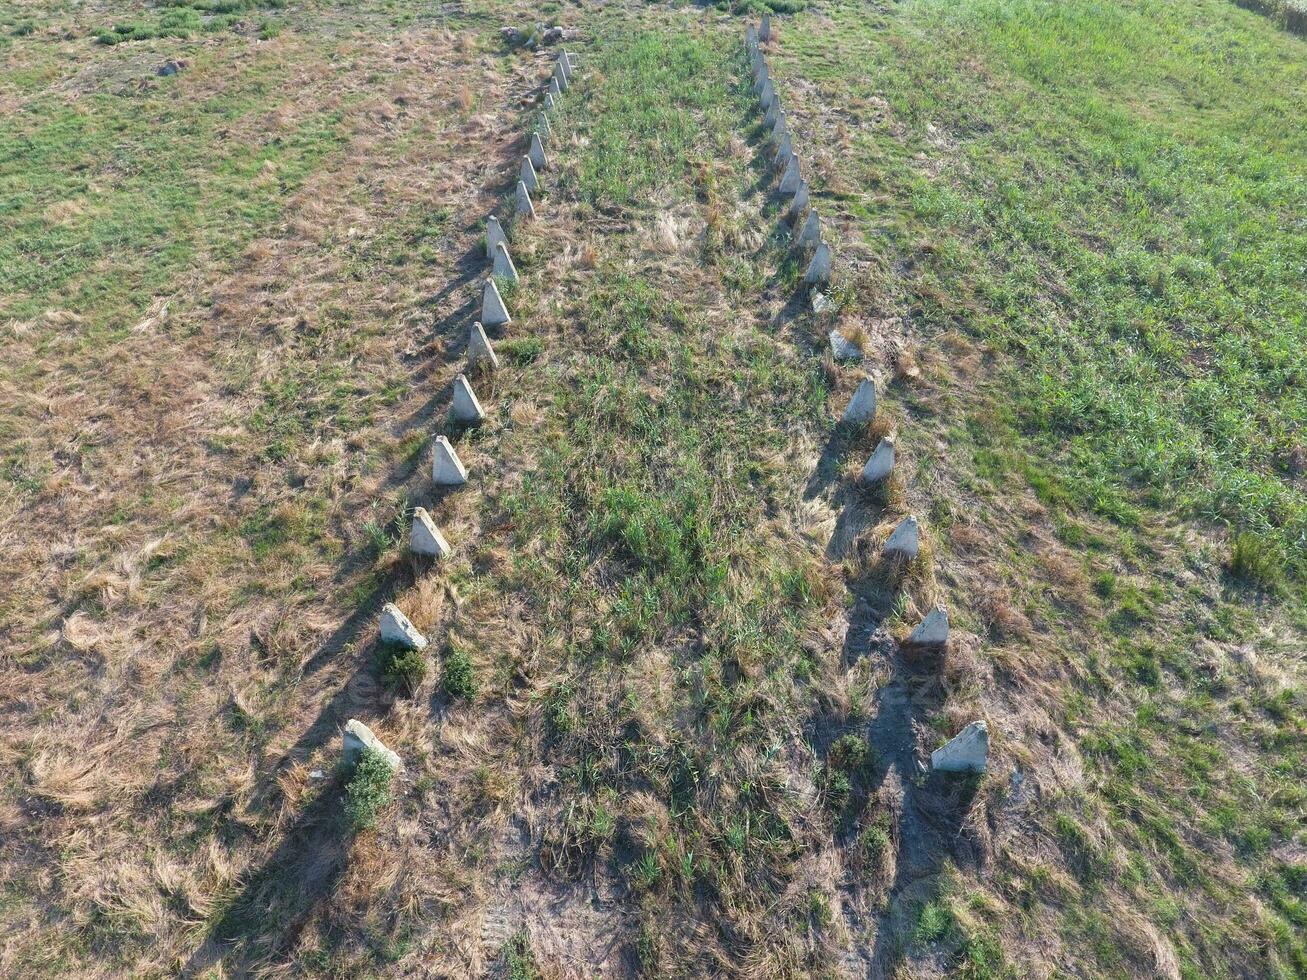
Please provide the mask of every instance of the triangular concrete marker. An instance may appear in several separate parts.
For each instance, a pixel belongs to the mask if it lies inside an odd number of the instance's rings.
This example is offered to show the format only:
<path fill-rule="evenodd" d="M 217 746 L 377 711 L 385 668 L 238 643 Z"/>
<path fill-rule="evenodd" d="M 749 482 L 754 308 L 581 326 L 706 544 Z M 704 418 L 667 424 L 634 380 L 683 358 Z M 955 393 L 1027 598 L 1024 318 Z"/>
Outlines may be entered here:
<path fill-rule="evenodd" d="M 871 484 L 887 478 L 892 473 L 895 463 L 895 440 L 890 437 L 884 437 L 870 456 L 862 471 L 861 476 L 862 483 Z"/>
<path fill-rule="evenodd" d="M 473 323 L 470 331 L 467 350 L 467 360 L 470 367 L 487 366 L 492 370 L 499 370 L 499 361 L 481 323 L 478 321 Z"/>
<path fill-rule="evenodd" d="M 985 721 L 979 720 L 971 723 L 945 745 L 931 753 L 931 768 L 936 771 L 947 772 L 986 772 L 989 742 L 987 725 Z"/>
<path fill-rule="evenodd" d="M 787 211 L 786 217 L 793 222 L 797 222 L 809 205 L 809 186 L 806 180 L 802 180 L 794 195 Z"/>
<path fill-rule="evenodd" d="M 885 543 L 883 550 L 883 554 L 888 557 L 898 556 L 913 559 L 917 557 L 919 550 L 919 527 L 917 518 L 910 516 L 905 518 L 898 524 Z"/>
<path fill-rule="evenodd" d="M 798 155 L 791 153 L 782 178 L 779 189 L 782 194 L 794 194 L 798 189 L 802 180 Z"/>
<path fill-rule="evenodd" d="M 387 603 L 383 608 L 379 621 L 380 637 L 383 643 L 393 643 L 415 650 L 423 650 L 428 644 L 426 638 L 416 629 L 408 618 L 393 604 Z"/>
<path fill-rule="evenodd" d="M 802 245 L 810 245 L 820 242 L 822 237 L 820 220 L 817 209 L 809 211 L 808 216 L 801 230 L 798 241 Z"/>
<path fill-rule="evenodd" d="M 758 35 L 756 29 L 751 25 L 746 26 L 746 36 L 745 34 L 746 45 L 751 48 L 755 47 L 758 42 Z"/>
<path fill-rule="evenodd" d="M 875 418 L 877 407 L 877 398 L 875 384 L 872 378 L 868 377 L 863 379 L 848 405 L 842 419 L 845 423 L 856 424 L 865 424 L 870 422 Z"/>
<path fill-rule="evenodd" d="M 828 339 L 832 354 L 836 361 L 861 361 L 864 357 L 864 353 L 861 347 L 844 336 L 836 327 L 829 332 Z M 814 288 L 812 292 L 812 307 L 814 312 L 822 312 L 829 304 L 829 300 Z"/>
<path fill-rule="evenodd" d="M 480 423 L 485 420 L 486 414 L 482 407 L 465 375 L 460 374 L 454 382 L 453 393 L 449 415 L 454 421 L 470 424 Z"/>
<path fill-rule="evenodd" d="M 380 755 L 396 772 L 402 768 L 401 759 L 396 753 L 385 746 L 366 725 L 355 719 L 350 719 L 344 727 L 343 735 L 342 756 L 344 764 L 350 768 L 357 764 L 365 750 L 370 750 Z"/>
<path fill-rule="evenodd" d="M 758 33 L 760 40 L 765 43 L 770 41 L 772 36 L 771 19 L 769 14 L 763 14 Z"/>
<path fill-rule="evenodd" d="M 763 87 L 769 79 L 769 71 L 765 61 L 761 62 L 753 88 L 754 94 L 760 94 Z"/>
<path fill-rule="evenodd" d="M 829 282 L 831 277 L 831 268 L 832 254 L 830 248 L 825 242 L 820 242 L 817 247 L 812 259 L 805 273 L 804 282 L 809 285 L 817 285 Z"/>
<path fill-rule="evenodd" d="M 492 275 L 497 279 L 504 280 L 508 282 L 515 283 L 520 279 L 505 244 L 501 242 L 497 244 L 493 260 Z"/>
<path fill-rule="evenodd" d="M 770 128 L 774 126 L 781 110 L 781 100 L 779 95 L 775 95 L 766 110 L 763 121 L 765 127 Z"/>
<path fill-rule="evenodd" d="M 555 65 L 553 77 L 553 81 L 561 91 L 566 91 L 569 85 L 565 69 L 560 60 Z"/>
<path fill-rule="evenodd" d="M 480 322 L 487 326 L 495 327 L 510 323 L 511 319 L 493 277 L 487 281 L 483 291 L 483 301 Z"/>
<path fill-rule="evenodd" d="M 410 535 L 410 549 L 413 553 L 443 559 L 451 555 L 451 549 L 425 508 L 417 507 L 414 512 Z"/>
<path fill-rule="evenodd" d="M 791 136 L 787 133 L 782 136 L 774 158 L 777 169 L 783 170 L 788 164 L 790 158 L 793 152 Z"/>
<path fill-rule="evenodd" d="M 552 96 L 552 101 L 556 103 L 561 99 L 562 90 L 558 83 L 557 78 L 553 77 L 550 81 L 547 96 Z"/>
<path fill-rule="evenodd" d="M 777 115 L 770 137 L 773 142 L 778 142 L 789 133 L 788 121 L 785 113 L 781 110 Z"/>
<path fill-rule="evenodd" d="M 539 188 L 539 183 L 534 166 L 528 156 L 523 156 L 520 168 L 519 180 L 526 186 L 528 192 L 534 192 Z"/>
<path fill-rule="evenodd" d="M 545 110 L 552 110 L 555 106 L 555 102 L 551 91 L 547 91 L 545 95 L 543 103 Z"/>
<path fill-rule="evenodd" d="M 907 641 L 909 645 L 925 647 L 941 647 L 947 644 L 950 627 L 949 618 L 946 610 L 940 606 L 935 606 L 912 632 Z"/>
<path fill-rule="evenodd" d="M 764 84 L 760 93 L 759 98 L 761 106 L 766 109 L 771 105 L 775 97 L 774 85 L 769 78 Z"/>
<path fill-rule="evenodd" d="M 453 486 L 467 483 L 468 473 L 446 436 L 438 436 L 435 441 L 433 456 L 433 482 L 439 485 Z"/>
<path fill-rule="evenodd" d="M 517 184 L 515 195 L 515 213 L 517 217 L 524 219 L 534 219 L 536 215 L 532 201 L 524 183 L 519 180 Z"/>
<path fill-rule="evenodd" d="M 561 57 L 565 65 L 569 81 L 573 79 L 576 71 L 577 63 L 570 51 L 563 49 L 561 53 Z"/>
<path fill-rule="evenodd" d="M 537 131 L 543 138 L 547 139 L 552 136 L 552 128 L 547 115 L 542 111 L 538 116 L 537 125 Z"/>
<path fill-rule="evenodd" d="M 506 242 L 507 238 L 500 223 L 495 215 L 490 215 L 487 220 L 486 231 L 487 258 L 493 259 L 495 244 Z"/>
<path fill-rule="evenodd" d="M 542 170 L 547 169 L 547 159 L 545 155 L 543 144 L 538 133 L 532 133 L 527 155 L 536 170 Z"/>
<path fill-rule="evenodd" d="M 556 66 L 562 70 L 564 76 L 569 84 L 573 81 L 573 71 L 565 50 L 560 50 L 556 60 Z"/>

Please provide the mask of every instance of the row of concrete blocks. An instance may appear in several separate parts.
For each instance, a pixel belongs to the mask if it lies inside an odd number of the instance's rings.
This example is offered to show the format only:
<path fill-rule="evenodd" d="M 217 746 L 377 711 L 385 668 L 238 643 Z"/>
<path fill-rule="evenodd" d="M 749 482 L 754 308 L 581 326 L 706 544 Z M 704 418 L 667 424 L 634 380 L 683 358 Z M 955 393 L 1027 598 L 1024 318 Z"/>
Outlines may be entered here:
<path fill-rule="evenodd" d="M 781 175 L 779 191 L 791 197 L 783 218 L 799 230 L 795 240 L 800 248 L 814 250 L 804 275 L 804 284 L 812 289 L 811 302 L 816 311 L 823 307 L 824 299 L 818 290 L 831 280 L 832 251 L 824 239 L 819 211 L 810 205 L 810 190 L 793 143 L 787 117 L 762 48 L 773 36 L 770 16 L 764 15 L 757 30 L 751 24 L 746 31 L 746 48 L 750 61 L 753 89 L 764 112 L 764 125 L 770 128 L 768 147 L 773 147 L 772 164 Z M 988 751 L 987 724 L 982 720 L 969 724 L 958 736 L 932 754 L 932 768 L 944 771 L 985 770 Z M 906 644 L 915 648 L 943 649 L 947 644 L 950 626 L 947 610 L 937 605 L 911 633 Z M 894 528 L 881 549 L 887 559 L 915 560 L 920 550 L 920 524 L 914 516 L 907 516 Z M 892 435 L 881 439 L 861 471 L 860 482 L 869 486 L 890 478 L 896 462 L 896 444 Z M 843 416 L 844 423 L 866 425 L 875 419 L 877 399 L 874 382 L 869 376 L 860 383 Z"/>
<path fill-rule="evenodd" d="M 496 215 L 489 215 L 486 225 L 486 252 L 491 270 L 484 287 L 480 319 L 472 323 L 466 354 L 469 369 L 497 370 L 500 363 L 484 328 L 508 325 L 512 320 L 496 281 L 516 283 L 519 277 L 508 250 L 508 237 Z M 545 147 L 553 133 L 547 112 L 557 107 L 574 79 L 575 60 L 565 49 L 557 58 L 535 129 L 530 136 L 527 153 L 522 156 L 515 193 L 515 216 L 518 221 L 536 218 L 531 194 L 540 188 L 539 172 L 549 168 Z M 427 510 L 418 506 L 414 511 L 409 540 L 410 552 L 440 560 L 448 557 L 453 551 Z M 420 651 L 428 647 L 428 640 L 393 602 L 385 604 L 379 618 L 380 641 Z M 365 748 L 378 752 L 397 770 L 402 763 L 398 755 L 384 745 L 364 723 L 352 718 L 344 729 L 343 754 L 346 765 L 352 765 Z M 467 482 L 468 472 L 447 436 L 437 436 L 433 452 L 432 477 L 437 486 L 458 486 Z M 466 374 L 457 375 L 448 416 L 461 425 L 474 425 L 486 420 L 485 412 Z"/>

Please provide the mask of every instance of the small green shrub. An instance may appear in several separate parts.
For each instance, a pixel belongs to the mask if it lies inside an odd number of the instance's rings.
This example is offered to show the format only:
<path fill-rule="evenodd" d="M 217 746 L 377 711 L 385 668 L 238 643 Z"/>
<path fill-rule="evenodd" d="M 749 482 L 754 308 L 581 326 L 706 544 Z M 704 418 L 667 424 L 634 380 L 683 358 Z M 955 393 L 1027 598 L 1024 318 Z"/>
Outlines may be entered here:
<path fill-rule="evenodd" d="M 394 777 L 394 770 L 384 757 L 372 749 L 365 749 L 356 765 L 345 792 L 345 811 L 350 830 L 357 832 L 375 827 L 379 814 L 391 801 L 391 787 Z"/>
<path fill-rule="evenodd" d="M 442 688 L 452 698 L 472 699 L 476 692 L 476 686 L 474 669 L 470 659 L 466 653 L 457 647 L 452 647 L 445 658 L 442 680 Z"/>
<path fill-rule="evenodd" d="M 1282 558 L 1274 542 L 1254 532 L 1238 532 L 1233 539 L 1229 568 L 1234 576 L 1244 581 L 1270 591 L 1277 589 L 1283 580 L 1284 570 Z"/>
<path fill-rule="evenodd" d="M 498 350 L 501 355 L 520 365 L 525 365 L 534 362 L 544 352 L 544 343 L 540 338 L 529 336 L 518 339 L 505 341 L 499 345 Z"/>
<path fill-rule="evenodd" d="M 377 648 L 376 659 L 379 671 L 385 680 L 391 683 L 403 683 L 410 693 L 420 687 L 428 672 L 427 658 L 421 651 L 410 649 L 398 644 L 382 644 Z"/>

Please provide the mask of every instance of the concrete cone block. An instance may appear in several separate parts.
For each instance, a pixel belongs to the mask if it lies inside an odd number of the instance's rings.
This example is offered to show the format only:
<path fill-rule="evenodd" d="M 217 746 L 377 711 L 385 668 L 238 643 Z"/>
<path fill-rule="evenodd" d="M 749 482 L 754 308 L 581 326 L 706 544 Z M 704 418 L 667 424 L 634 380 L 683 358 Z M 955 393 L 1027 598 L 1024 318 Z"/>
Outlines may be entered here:
<path fill-rule="evenodd" d="M 539 187 L 539 181 L 533 164 L 529 156 L 524 155 L 521 159 L 519 178 L 520 182 L 524 185 L 529 193 L 533 193 L 537 191 Z"/>
<path fill-rule="evenodd" d="M 967 725 L 961 732 L 942 747 L 931 753 L 931 766 L 933 770 L 943 772 L 973 772 L 982 773 L 987 770 L 987 760 L 989 748 L 989 739 L 986 721 L 978 720 Z"/>
<path fill-rule="evenodd" d="M 537 216 L 529 193 L 524 182 L 518 180 L 515 195 L 515 215 L 521 219 L 533 219 Z"/>
<path fill-rule="evenodd" d="M 778 144 L 783 138 L 789 134 L 788 118 L 784 112 L 780 111 L 777 115 L 776 119 L 769 137 L 770 141 Z"/>
<path fill-rule="evenodd" d="M 572 52 L 564 48 L 561 53 L 561 57 L 565 65 L 569 81 L 574 78 L 578 63 Z"/>
<path fill-rule="evenodd" d="M 765 61 L 762 61 L 756 74 L 753 90 L 755 95 L 760 95 L 764 86 L 769 80 L 769 71 Z"/>
<path fill-rule="evenodd" d="M 443 559 L 451 555 L 451 549 L 425 508 L 417 507 L 414 511 L 410 534 L 410 549 L 413 553 Z"/>
<path fill-rule="evenodd" d="M 919 536 L 919 525 L 916 517 L 910 516 L 905 518 L 898 524 L 885 543 L 882 554 L 886 557 L 901 557 L 909 559 L 915 559 L 919 552 L 920 541 Z"/>
<path fill-rule="evenodd" d="M 552 98 L 552 102 L 556 104 L 561 98 L 562 90 L 558 83 L 557 78 L 552 77 L 548 87 L 547 96 Z"/>
<path fill-rule="evenodd" d="M 545 140 L 549 139 L 552 135 L 552 127 L 546 113 L 540 112 L 537 119 L 537 133 Z"/>
<path fill-rule="evenodd" d="M 761 20 L 758 34 L 760 41 L 764 43 L 769 42 L 772 38 L 772 33 L 771 18 L 769 14 L 764 14 Z"/>
<path fill-rule="evenodd" d="M 776 153 L 774 160 L 774 164 L 777 170 L 783 173 L 793 155 L 792 141 L 787 133 L 782 139 Z"/>
<path fill-rule="evenodd" d="M 483 325 L 479 322 L 474 322 L 470 330 L 467 352 L 467 359 L 470 367 L 485 366 L 492 370 L 499 370 L 499 361 L 490 341 L 485 333 Z"/>
<path fill-rule="evenodd" d="M 487 220 L 486 229 L 486 238 L 487 258 L 493 260 L 496 244 L 507 243 L 507 237 L 499 221 L 495 215 L 490 215 Z"/>
<path fill-rule="evenodd" d="M 469 382 L 465 375 L 460 374 L 454 382 L 453 395 L 449 412 L 449 417 L 455 421 L 467 424 L 476 424 L 485 420 L 486 415 Z"/>
<path fill-rule="evenodd" d="M 798 240 L 800 244 L 805 246 L 819 244 L 822 238 L 820 218 L 818 212 L 814 209 L 809 211 L 807 218 L 802 227 Z"/>
<path fill-rule="evenodd" d="M 865 484 L 873 484 L 888 477 L 892 473 L 895 463 L 895 440 L 890 437 L 886 437 L 881 440 L 863 468 L 861 475 L 861 481 Z"/>
<path fill-rule="evenodd" d="M 558 86 L 559 90 L 564 92 L 568 89 L 569 85 L 566 73 L 561 61 L 556 61 L 552 81 Z"/>
<path fill-rule="evenodd" d="M 864 352 L 858 345 L 844 337 L 837 327 L 829 332 L 828 339 L 834 359 L 838 361 L 861 361 L 864 357 Z M 812 293 L 812 308 L 814 312 L 820 312 L 826 308 L 828 302 L 822 294 L 814 289 Z"/>
<path fill-rule="evenodd" d="M 746 32 L 745 37 L 746 45 L 750 48 L 756 47 L 759 39 L 757 31 L 751 24 L 746 27 Z"/>
<path fill-rule="evenodd" d="M 533 133 L 530 140 L 527 156 L 536 170 L 542 170 L 547 169 L 547 159 L 544 150 L 543 144 L 538 133 Z"/>
<path fill-rule="evenodd" d="M 829 282 L 831 277 L 832 252 L 826 242 L 820 242 L 817 247 L 805 273 L 804 282 L 809 285 L 816 285 Z"/>
<path fill-rule="evenodd" d="M 426 648 L 428 641 L 394 604 L 387 603 L 383 608 L 379 621 L 380 637 L 382 642 L 400 645 L 406 648 L 420 651 Z"/>
<path fill-rule="evenodd" d="M 555 108 L 555 101 L 552 90 L 546 92 L 543 103 L 545 110 L 551 110 Z"/>
<path fill-rule="evenodd" d="M 435 442 L 433 457 L 433 482 L 438 485 L 449 486 L 461 485 L 467 482 L 468 476 L 466 469 L 446 437 L 440 435 Z"/>
<path fill-rule="evenodd" d="M 802 180 L 799 187 L 795 192 L 785 216 L 791 221 L 796 223 L 809 207 L 809 186 L 806 180 Z"/>
<path fill-rule="evenodd" d="M 866 424 L 874 420 L 877 409 L 877 398 L 875 384 L 872 378 L 868 377 L 863 379 L 850 401 L 842 418 L 843 422 L 851 424 Z"/>
<path fill-rule="evenodd" d="M 501 241 L 496 247 L 493 260 L 492 273 L 494 278 L 513 283 L 518 281 L 519 277 L 505 244 Z"/>
<path fill-rule="evenodd" d="M 487 281 L 483 291 L 483 302 L 480 323 L 492 327 L 506 325 L 512 321 L 503 301 L 493 277 Z"/>
<path fill-rule="evenodd" d="M 770 78 L 764 84 L 760 93 L 759 98 L 761 106 L 766 109 L 771 105 L 775 97 L 774 85 Z"/>
<path fill-rule="evenodd" d="M 357 764 L 365 750 L 371 750 L 383 757 L 393 770 L 398 771 L 402 768 L 402 762 L 397 754 L 385 746 L 365 724 L 355 719 L 350 719 L 346 724 L 343 732 L 342 759 L 346 767 L 351 769 Z"/>
<path fill-rule="evenodd" d="M 569 85 L 572 83 L 574 76 L 573 67 L 565 49 L 559 51 L 556 61 L 557 67 L 561 69 L 566 80 Z"/>
<path fill-rule="evenodd" d="M 764 126 L 770 128 L 774 127 L 781 110 L 781 100 L 779 95 L 775 95 L 767 107 L 763 120 Z"/>
<path fill-rule="evenodd" d="M 949 618 L 946 610 L 941 606 L 935 606 L 913 631 L 907 641 L 909 645 L 920 647 L 941 647 L 947 644 L 950 628 Z"/>
<path fill-rule="evenodd" d="M 800 163 L 797 154 L 791 153 L 782 177 L 779 190 L 783 194 L 793 194 L 797 191 L 802 179 L 800 169 Z"/>

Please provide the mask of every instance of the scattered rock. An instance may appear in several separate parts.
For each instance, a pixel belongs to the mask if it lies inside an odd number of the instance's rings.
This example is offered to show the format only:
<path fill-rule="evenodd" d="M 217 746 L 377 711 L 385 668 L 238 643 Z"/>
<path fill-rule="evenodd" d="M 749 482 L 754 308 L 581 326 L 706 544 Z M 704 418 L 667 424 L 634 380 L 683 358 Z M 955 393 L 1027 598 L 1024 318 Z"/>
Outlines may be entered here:
<path fill-rule="evenodd" d="M 452 486 L 461 485 L 467 482 L 468 474 L 456 452 L 445 436 L 439 436 L 435 441 L 433 453 L 433 482 L 439 485 Z"/>
<path fill-rule="evenodd" d="M 916 558 L 919 552 L 919 525 L 917 519 L 913 516 L 908 516 L 898 524 L 887 540 L 883 548 L 883 555 L 887 557 L 902 557 L 910 560 Z"/>
<path fill-rule="evenodd" d="M 346 723 L 343 734 L 343 760 L 346 766 L 352 768 L 358 761 L 365 750 L 370 749 L 385 758 L 392 768 L 397 771 L 403 766 L 398 755 L 384 745 L 366 725 L 353 718 Z"/>
<path fill-rule="evenodd" d="M 969 724 L 954 738 L 931 754 L 931 768 L 937 771 L 948 772 L 964 772 L 968 771 L 982 773 L 986 771 L 989 746 L 988 728 L 985 721 L 979 720 Z"/>
<path fill-rule="evenodd" d="M 379 621 L 381 642 L 397 644 L 413 650 L 424 650 L 429 643 L 426 639 L 403 613 L 393 603 L 387 603 L 383 608 Z"/>
<path fill-rule="evenodd" d="M 451 555 L 451 549 L 425 508 L 415 507 L 410 534 L 410 550 L 416 554 L 431 556 L 441 560 Z"/>
<path fill-rule="evenodd" d="M 177 59 L 169 59 L 156 70 L 156 74 L 161 77 L 173 76 L 188 66 L 187 60 Z"/>
<path fill-rule="evenodd" d="M 467 424 L 476 424 L 485 420 L 486 414 L 465 375 L 459 374 L 454 383 L 453 394 L 449 414 L 453 420 Z"/>
<path fill-rule="evenodd" d="M 886 478 L 892 473 L 895 463 L 895 440 L 891 437 L 884 437 L 880 442 L 869 458 L 861 474 L 862 483 L 869 484 L 874 483 Z"/>
<path fill-rule="evenodd" d="M 877 409 L 877 398 L 875 384 L 872 378 L 866 376 L 860 384 L 850 401 L 843 416 L 842 421 L 853 424 L 865 424 L 874 420 Z"/>

